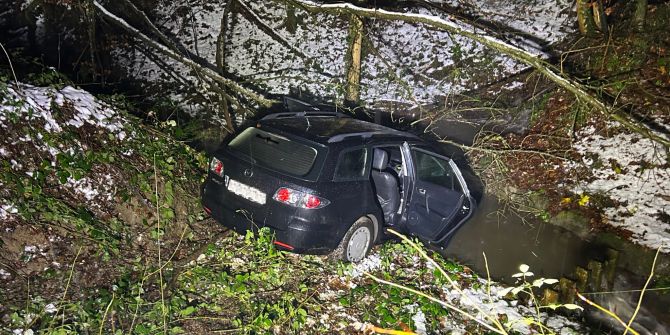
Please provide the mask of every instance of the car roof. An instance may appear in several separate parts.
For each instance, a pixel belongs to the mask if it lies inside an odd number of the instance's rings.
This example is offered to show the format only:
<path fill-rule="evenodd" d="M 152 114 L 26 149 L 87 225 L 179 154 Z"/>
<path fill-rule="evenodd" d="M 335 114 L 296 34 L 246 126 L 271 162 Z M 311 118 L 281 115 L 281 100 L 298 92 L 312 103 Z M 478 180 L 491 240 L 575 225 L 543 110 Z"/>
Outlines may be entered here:
<path fill-rule="evenodd" d="M 298 115 L 293 117 L 270 118 L 259 121 L 260 128 L 272 128 L 279 131 L 299 136 L 315 142 L 327 145 L 332 143 L 349 142 L 363 142 L 369 139 L 378 139 L 382 138 L 402 140 L 418 140 L 417 136 L 377 124 L 356 119 L 340 115 L 332 116 L 325 116 L 321 115 L 315 116 L 302 116 Z"/>

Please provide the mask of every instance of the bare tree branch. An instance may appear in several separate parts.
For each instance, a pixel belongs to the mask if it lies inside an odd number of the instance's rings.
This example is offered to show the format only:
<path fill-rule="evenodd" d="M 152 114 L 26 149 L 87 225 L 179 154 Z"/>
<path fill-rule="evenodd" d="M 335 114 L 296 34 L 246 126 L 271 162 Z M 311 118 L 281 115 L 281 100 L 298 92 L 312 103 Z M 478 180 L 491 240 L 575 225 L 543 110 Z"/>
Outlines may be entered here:
<path fill-rule="evenodd" d="M 218 68 L 220 73 L 226 73 L 226 63 L 225 59 L 226 43 L 226 35 L 228 28 L 228 16 L 232 11 L 232 5 L 233 1 L 231 0 L 227 2 L 221 15 L 220 27 L 219 32 L 216 43 L 216 64 Z"/>
<path fill-rule="evenodd" d="M 243 0 L 230 0 L 232 1 L 236 1 L 239 6 L 239 8 L 244 16 L 246 18 L 253 23 L 269 36 L 282 45 L 287 48 L 293 53 L 301 57 L 306 58 L 311 58 L 298 49 L 291 43 L 269 26 L 249 7 L 245 4 Z"/>
<path fill-rule="evenodd" d="M 155 35 L 155 37 L 159 38 L 160 42 L 165 45 L 176 51 L 180 49 L 175 45 L 174 41 L 170 39 L 157 28 L 152 21 L 148 18 L 144 12 L 136 7 L 131 1 L 127 0 L 123 0 L 122 3 L 133 15 L 137 16 L 149 31 Z"/>
<path fill-rule="evenodd" d="M 191 59 L 143 34 L 143 33 L 129 24 L 123 19 L 110 12 L 96 0 L 94 4 L 100 14 L 101 15 L 129 33 L 133 36 L 143 41 L 160 53 L 173 59 L 190 68 L 194 71 L 226 87 L 232 91 L 236 92 L 246 97 L 264 107 L 269 107 L 279 101 L 268 99 L 261 95 L 244 87 L 229 79 L 224 77 L 208 67 L 200 65 Z"/>
<path fill-rule="evenodd" d="M 573 79 L 562 74 L 552 65 L 532 53 L 493 37 L 467 29 L 455 22 L 433 16 L 413 13 L 402 13 L 373 8 L 363 8 L 349 3 L 321 4 L 306 0 L 282 0 L 310 12 L 317 13 L 352 14 L 365 17 L 392 20 L 415 23 L 421 23 L 438 28 L 469 38 L 486 46 L 494 49 L 514 59 L 532 67 L 560 86 L 572 93 L 579 99 L 618 122 L 630 130 L 638 133 L 661 144 L 670 149 L 670 139 L 659 135 L 647 127 L 614 110 L 612 106 L 606 104 L 589 92 L 588 88 Z"/>

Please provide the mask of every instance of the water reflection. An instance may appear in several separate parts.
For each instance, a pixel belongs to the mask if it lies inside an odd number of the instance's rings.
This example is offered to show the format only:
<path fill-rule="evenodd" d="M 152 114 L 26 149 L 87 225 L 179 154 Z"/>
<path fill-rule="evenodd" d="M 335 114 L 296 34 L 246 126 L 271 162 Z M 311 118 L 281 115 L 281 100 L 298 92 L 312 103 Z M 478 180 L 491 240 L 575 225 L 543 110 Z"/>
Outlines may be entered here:
<path fill-rule="evenodd" d="M 577 266 L 584 267 L 590 260 L 603 258 L 604 249 L 581 239 L 576 235 L 564 229 L 535 220 L 524 222 L 518 215 L 500 212 L 501 205 L 495 198 L 484 196 L 476 215 L 457 232 L 448 246 L 440 251 L 443 256 L 454 259 L 472 268 L 481 275 L 486 275 L 486 265 L 482 254 L 486 253 L 490 274 L 492 279 L 514 285 L 514 279 L 510 276 L 517 272 L 519 264 L 528 264 L 536 277 L 557 278 L 571 275 Z M 639 289 L 643 287 L 647 273 L 632 274 L 622 269 L 617 270 L 612 289 L 605 293 L 587 295 L 592 299 L 618 314 L 627 321 L 633 313 L 639 297 Z M 668 335 L 667 329 L 670 325 L 670 296 L 651 291 L 646 295 L 633 327 L 642 334 Z M 613 329 L 616 334 L 618 324 L 591 307 L 585 317 L 593 323 L 594 330 L 600 328 L 606 333 Z"/>
<path fill-rule="evenodd" d="M 475 216 L 456 233 L 451 242 L 441 253 L 448 258 L 455 258 L 461 263 L 466 264 L 482 274 L 487 273 L 482 253 L 486 253 L 490 273 L 493 279 L 510 283 L 512 274 L 517 272 L 519 264 L 528 264 L 533 272 L 538 276 L 551 277 L 559 277 L 572 272 L 576 266 L 585 264 L 596 251 L 589 247 L 588 243 L 567 230 L 540 222 L 536 220 L 524 223 L 520 217 L 512 213 L 499 211 L 501 207 L 497 199 L 485 195 Z"/>

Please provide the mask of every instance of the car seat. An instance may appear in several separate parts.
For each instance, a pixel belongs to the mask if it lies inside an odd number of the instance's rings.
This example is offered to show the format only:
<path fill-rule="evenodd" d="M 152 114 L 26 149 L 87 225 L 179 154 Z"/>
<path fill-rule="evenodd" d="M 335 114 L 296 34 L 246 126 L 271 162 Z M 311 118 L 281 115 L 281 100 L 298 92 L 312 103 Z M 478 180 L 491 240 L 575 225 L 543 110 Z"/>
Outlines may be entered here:
<path fill-rule="evenodd" d="M 384 216 L 384 220 L 387 224 L 391 224 L 400 203 L 400 193 L 398 179 L 394 172 L 390 172 L 387 168 L 389 158 L 387 152 L 379 148 L 375 148 L 373 152 L 372 172 L 371 173 L 378 201 L 381 206 Z"/>

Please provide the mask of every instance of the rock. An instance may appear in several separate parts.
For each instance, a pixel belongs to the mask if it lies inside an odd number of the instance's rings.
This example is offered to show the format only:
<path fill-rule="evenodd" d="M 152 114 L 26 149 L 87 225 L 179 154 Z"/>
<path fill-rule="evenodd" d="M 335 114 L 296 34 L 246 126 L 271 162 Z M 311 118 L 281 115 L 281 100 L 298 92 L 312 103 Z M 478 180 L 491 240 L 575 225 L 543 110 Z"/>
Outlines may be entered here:
<path fill-rule="evenodd" d="M 565 229 L 570 231 L 582 239 L 587 239 L 591 234 L 590 225 L 588 220 L 582 216 L 577 213 L 573 211 L 566 210 L 566 211 L 559 212 L 556 216 L 550 218 L 549 223 L 559 226 Z"/>

